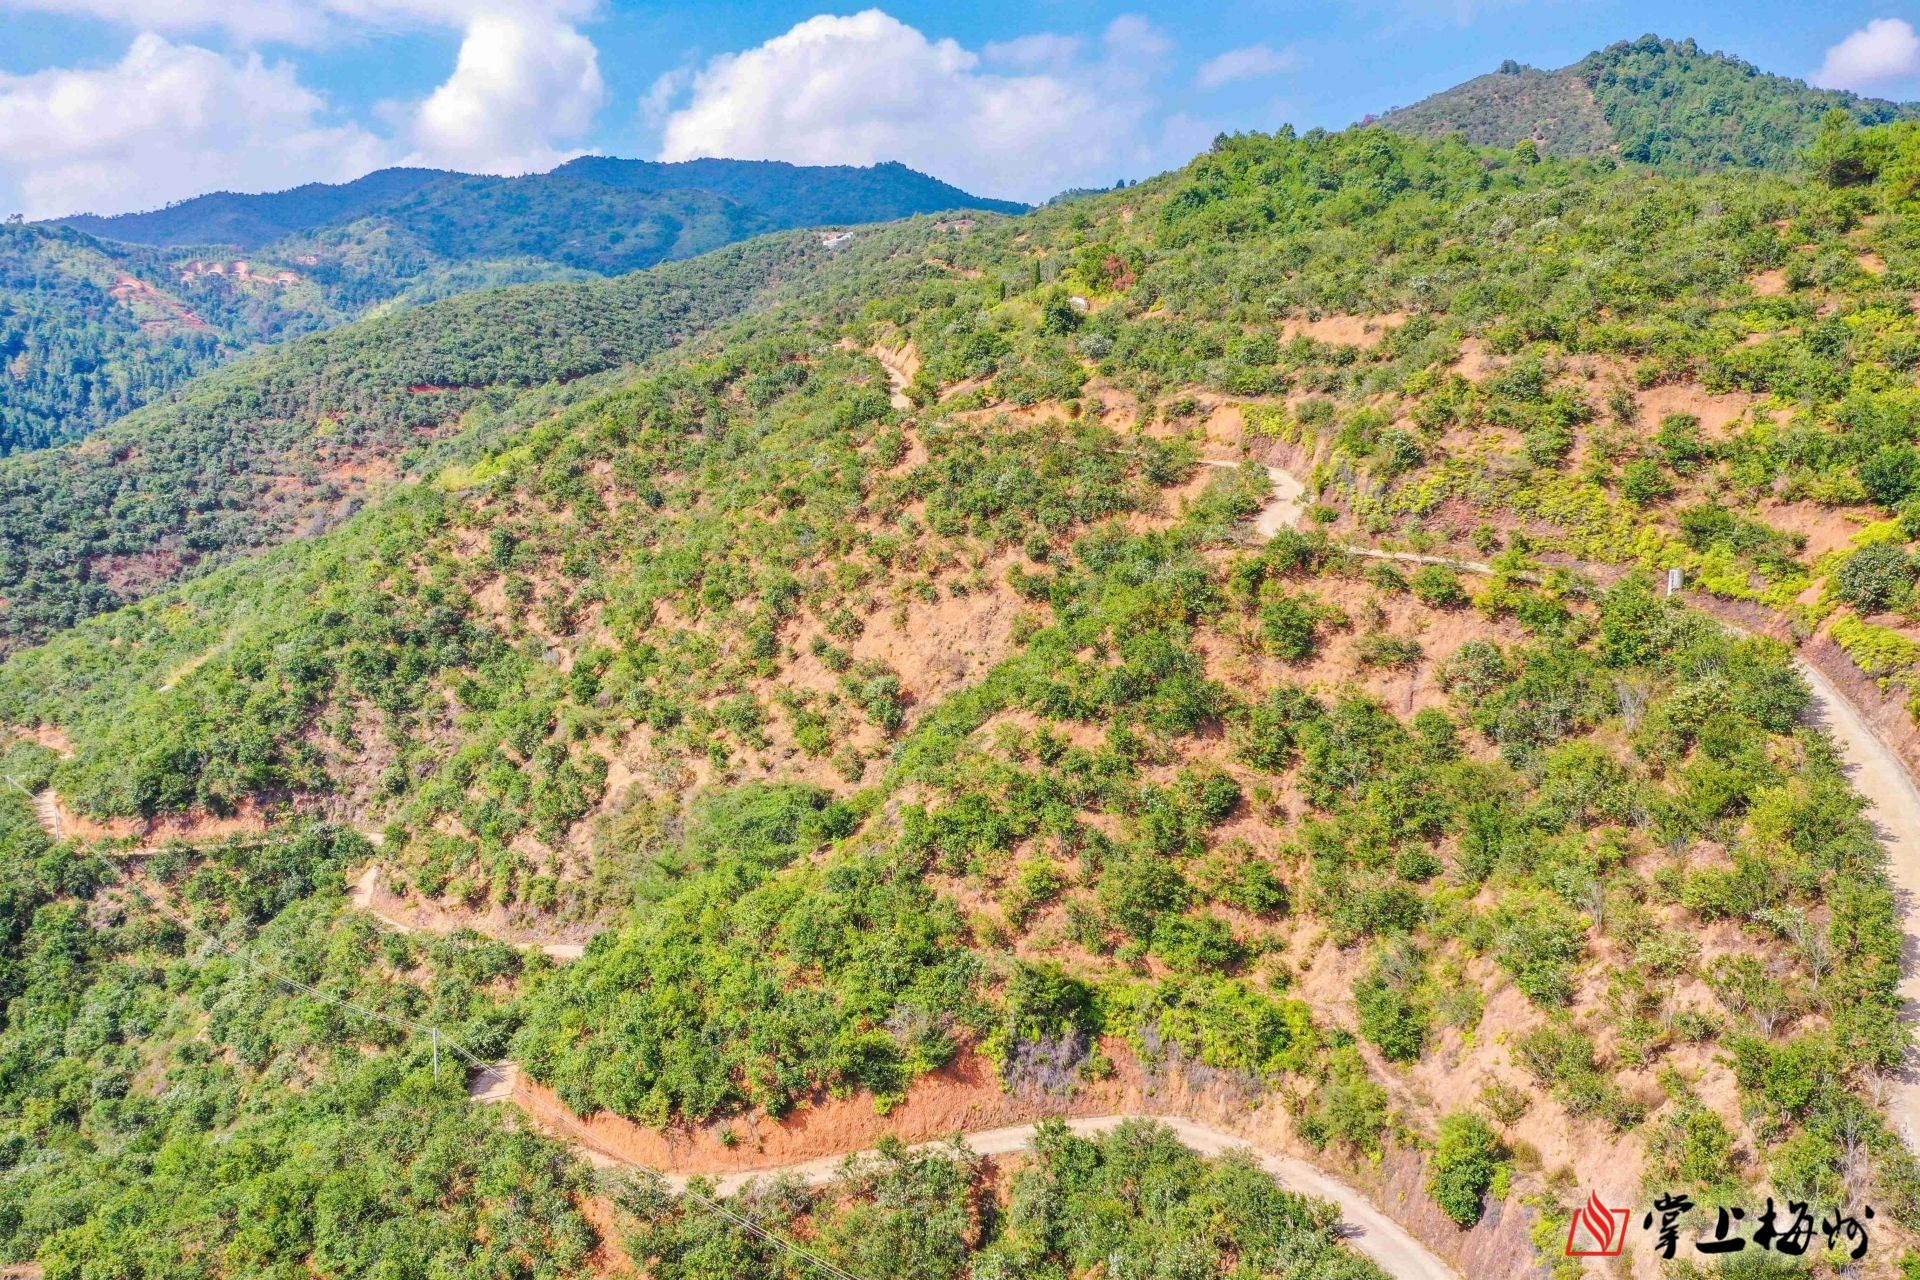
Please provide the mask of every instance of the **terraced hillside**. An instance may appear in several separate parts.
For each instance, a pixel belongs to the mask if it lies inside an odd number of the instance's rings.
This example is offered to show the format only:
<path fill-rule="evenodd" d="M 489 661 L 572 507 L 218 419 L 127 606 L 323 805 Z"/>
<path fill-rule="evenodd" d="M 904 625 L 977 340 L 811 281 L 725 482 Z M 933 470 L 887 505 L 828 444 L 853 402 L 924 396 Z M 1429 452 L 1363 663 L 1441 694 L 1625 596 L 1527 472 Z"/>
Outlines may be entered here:
<path fill-rule="evenodd" d="M 1243 1160 L 1202 1161 L 1146 1127 L 1098 1142 L 1049 1133 L 1020 1169 L 889 1147 L 828 1192 L 766 1184 L 734 1200 L 587 1169 L 509 1111 L 470 1107 L 446 1046 L 518 1064 L 547 1114 L 723 1173 L 819 1139 L 856 1147 L 1000 1107 L 999 1123 L 1136 1104 L 1247 1135 L 1369 1195 L 1430 1253 L 1470 1277 L 1562 1272 L 1570 1216 L 1592 1190 L 1619 1206 L 1685 1191 L 1689 1243 L 1725 1208 L 1800 1201 L 1824 1216 L 1875 1208 L 1868 1256 L 1819 1256 L 1827 1273 L 1895 1275 L 1909 1255 L 1920 1178 L 1901 1130 L 1903 917 L 1880 839 L 1811 706 L 1795 655 L 1837 673 L 1891 737 L 1920 651 L 1915 562 L 1915 128 L 1827 136 L 1810 179 L 1748 171 L 1681 177 L 1369 131 L 1228 138 L 1175 175 L 1011 219 L 905 222 L 794 261 L 778 290 L 560 401 L 536 391 L 470 423 L 340 526 L 77 624 L 0 666 L 0 716 L 16 729 L 0 816 L 6 873 L 0 1250 L 67 1276 L 136 1256 L 144 1271 L 357 1272 L 415 1263 L 458 1274 L 800 1275 L 792 1244 L 854 1275 L 1128 1275 L 1177 1255 L 1195 1275 L 1372 1275 L 1320 1206 L 1279 1192 Z M 402 933 L 347 905 L 346 884 L 378 864 L 385 916 L 476 930 Z M 49 790 L 87 833 L 54 842 L 29 797 Z M 591 939 L 567 961 L 512 942 Z M 1276 519 L 1274 467 L 1301 488 Z"/>

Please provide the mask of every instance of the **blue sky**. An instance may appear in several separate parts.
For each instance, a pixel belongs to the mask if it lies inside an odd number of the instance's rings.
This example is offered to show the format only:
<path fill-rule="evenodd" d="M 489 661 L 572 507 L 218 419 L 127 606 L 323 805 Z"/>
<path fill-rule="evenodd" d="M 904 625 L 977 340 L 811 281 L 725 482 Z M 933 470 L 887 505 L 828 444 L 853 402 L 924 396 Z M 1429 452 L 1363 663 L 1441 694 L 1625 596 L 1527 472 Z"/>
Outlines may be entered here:
<path fill-rule="evenodd" d="M 1343 125 L 1490 70 L 1506 57 L 1553 68 L 1611 41 L 1653 31 L 1734 53 L 1767 69 L 1884 96 L 1920 99 L 1920 42 L 1914 5 L 1831 0 L 1820 5 L 1753 0 L 1741 4 L 1480 0 L 1100 4 L 1079 0 L 983 0 L 965 5 L 897 1 L 869 9 L 813 3 L 646 4 L 593 0 L 0 0 L 0 208 L 38 216 L 147 207 L 211 189 L 269 190 L 308 180 L 340 180 L 389 163 L 416 163 L 487 172 L 529 172 L 583 151 L 673 159 L 709 153 L 850 164 L 897 158 L 984 194 L 1040 199 L 1064 186 L 1139 177 L 1179 163 L 1222 130 Z"/>

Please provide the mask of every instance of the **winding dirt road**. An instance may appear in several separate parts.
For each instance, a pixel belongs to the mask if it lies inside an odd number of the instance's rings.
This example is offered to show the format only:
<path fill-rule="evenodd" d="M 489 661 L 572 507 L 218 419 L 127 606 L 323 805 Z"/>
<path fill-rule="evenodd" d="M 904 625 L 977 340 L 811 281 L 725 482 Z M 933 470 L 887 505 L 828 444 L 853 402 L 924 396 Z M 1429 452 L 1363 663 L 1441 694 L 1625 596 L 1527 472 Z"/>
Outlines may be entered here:
<path fill-rule="evenodd" d="M 1334 1203 L 1342 1215 L 1342 1234 L 1354 1249 L 1371 1259 L 1396 1280 L 1461 1280 L 1460 1274 L 1414 1238 L 1359 1191 L 1296 1158 L 1259 1149 L 1240 1136 L 1178 1115 L 1143 1112 L 1064 1119 L 1069 1130 L 1085 1136 L 1108 1132 L 1129 1120 L 1148 1119 L 1166 1125 L 1187 1148 L 1209 1156 L 1242 1149 L 1253 1150 L 1261 1168 L 1286 1190 Z M 594 1167 L 640 1169 L 648 1167 L 602 1148 L 583 1124 L 566 1122 L 551 1106 L 538 1106 L 525 1092 L 517 1065 L 503 1062 L 477 1072 L 469 1084 L 469 1098 L 478 1103 L 507 1103 L 520 1107 L 538 1128 L 557 1122 L 566 1131 L 560 1134 Z M 719 1195 L 732 1195 L 750 1180 L 789 1175 L 810 1186 L 833 1182 L 847 1157 L 871 1153 L 861 1150 L 767 1168 L 718 1174 L 712 1179 Z M 971 1131 L 962 1135 L 971 1151 L 982 1156 L 1008 1156 L 1028 1150 L 1038 1125 L 1029 1123 Z M 668 1170 L 656 1170 L 674 1190 L 684 1190 L 692 1179 Z M 911 1143 L 909 1150 L 923 1150 L 939 1143 Z"/>
<path fill-rule="evenodd" d="M 1901 894 L 1906 938 L 1901 989 L 1909 1023 L 1920 1019 L 1920 793 L 1898 760 L 1848 700 L 1819 671 L 1795 659 L 1815 699 L 1809 719 L 1829 733 L 1870 810 L 1889 855 L 1889 874 Z M 1362 1193 L 1297 1158 L 1254 1148 L 1262 1168 L 1286 1189 L 1332 1202 L 1340 1209 L 1351 1244 L 1398 1280 L 1459 1280 L 1459 1273 L 1411 1236 Z M 1177 1115 L 1142 1113 L 1067 1119 L 1068 1128 L 1083 1135 L 1108 1131 L 1129 1119 L 1151 1119 L 1167 1125 L 1186 1146 L 1208 1156 L 1251 1146 L 1241 1137 Z M 1264 538 L 1296 524 L 1303 510 L 1304 485 L 1286 471 L 1269 466 L 1275 495 L 1255 519 L 1255 531 Z M 811 1185 L 831 1181 L 845 1156 L 839 1155 L 759 1171 L 725 1174 L 716 1180 L 721 1193 L 731 1193 L 749 1178 L 790 1174 Z M 1920 1072 L 1911 1065 L 1891 1090 L 1888 1109 L 1910 1144 L 1920 1147 Z M 505 1063 L 479 1072 L 469 1090 L 474 1102 L 523 1104 L 517 1067 Z M 984 1156 L 1010 1155 L 1028 1148 L 1036 1126 L 1026 1123 L 963 1134 L 972 1150 Z M 357 879 L 350 893 L 354 904 L 394 930 L 411 933 L 426 929 L 379 908 L 377 866 Z M 1348 546 L 1349 552 L 1377 559 L 1452 566 L 1466 572 L 1490 573 L 1491 565 L 1436 556 Z M 589 1162 L 602 1167 L 640 1167 L 595 1146 L 584 1125 L 565 1135 Z M 50 792 L 35 797 L 35 810 L 51 834 L 61 837 L 59 810 Z M 897 393 L 912 374 L 896 359 L 881 358 Z M 550 944 L 539 948 L 558 959 L 572 959 L 581 952 L 575 944 Z M 663 1170 L 670 1184 L 683 1188 L 689 1179 Z M 1209 461 L 1208 466 L 1233 467 L 1237 463 Z"/>
<path fill-rule="evenodd" d="M 1398 1280 L 1459 1280 L 1459 1273 L 1418 1242 L 1362 1194 L 1299 1159 L 1253 1149 L 1263 1170 L 1288 1191 L 1332 1202 L 1341 1210 L 1344 1236 L 1352 1246 Z M 1114 1115 L 1069 1119 L 1064 1122 L 1075 1134 L 1090 1135 L 1107 1132 L 1129 1120 L 1146 1119 L 1164 1124 L 1188 1149 L 1211 1156 L 1251 1146 L 1235 1135 L 1178 1116 L 1143 1114 L 1130 1116 Z M 982 1156 L 1005 1156 L 1027 1151 L 1038 1127 L 1030 1124 L 992 1129 L 964 1135 L 969 1149 Z M 812 1186 L 832 1181 L 845 1157 L 816 1160 L 784 1170 Z M 733 1174 L 719 1179 L 719 1191 L 731 1193 L 755 1174 Z"/>
<path fill-rule="evenodd" d="M 1884 745 L 1854 706 L 1818 671 L 1797 659 L 1796 664 L 1813 693 L 1814 707 L 1809 719 L 1828 732 L 1849 772 L 1853 785 L 1870 803 L 1869 814 L 1888 853 L 1888 872 L 1901 902 L 1903 932 L 1901 993 L 1904 1019 L 1910 1025 L 1920 1021 L 1920 793 L 1894 753 Z M 1920 1053 L 1910 1052 L 1907 1064 L 1888 1090 L 1888 1112 L 1911 1148 L 1920 1149 Z"/>

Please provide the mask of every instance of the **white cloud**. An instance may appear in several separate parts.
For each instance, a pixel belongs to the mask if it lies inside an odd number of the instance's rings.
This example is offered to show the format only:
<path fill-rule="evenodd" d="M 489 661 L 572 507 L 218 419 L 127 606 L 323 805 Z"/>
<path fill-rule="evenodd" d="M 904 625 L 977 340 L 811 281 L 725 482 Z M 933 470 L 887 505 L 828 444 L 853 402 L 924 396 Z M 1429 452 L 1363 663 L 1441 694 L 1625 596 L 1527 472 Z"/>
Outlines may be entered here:
<path fill-rule="evenodd" d="M 75 17 L 90 17 L 131 27 L 143 32 L 226 31 L 242 41 L 278 41 L 305 44 L 318 42 L 329 27 L 324 4 L 303 4 L 296 0 L 0 0 L 0 8 L 37 11 Z"/>
<path fill-rule="evenodd" d="M 710 156 L 856 165 L 896 159 L 981 194 L 1042 198 L 1068 186 L 1106 182 L 1184 157 L 1168 149 L 1186 140 L 1152 135 L 1145 122 L 1153 106 L 1150 90 L 1169 43 L 1149 23 L 1135 16 L 1116 19 L 1103 35 L 1099 58 L 1020 75 L 983 71 L 981 57 L 950 39 L 934 40 L 876 8 L 848 16 L 818 15 L 755 48 L 716 57 L 694 76 L 686 102 L 666 119 L 660 158 L 668 161 Z M 1058 57 L 1060 48 L 1031 45 L 997 50 L 1003 62 L 1025 55 Z"/>
<path fill-rule="evenodd" d="M 0 186 L 37 214 L 147 207 L 214 188 L 262 190 L 310 181 L 347 179 L 396 160 L 485 172 L 522 172 L 549 167 L 575 153 L 569 149 L 590 127 L 605 97 L 595 47 L 573 22 L 593 15 L 596 0 L 0 0 L 0 10 L 30 8 L 140 27 L 125 59 L 109 70 L 55 69 L 0 80 Z M 266 41 L 318 46 L 347 37 L 425 28 L 461 31 L 455 66 L 443 83 L 419 101 L 383 104 L 374 111 L 393 136 L 382 138 L 354 124 L 325 124 L 326 104 L 285 62 L 266 63 L 257 55 L 232 58 L 157 33 L 215 30 L 245 45 Z"/>
<path fill-rule="evenodd" d="M 15 200 L 30 217 L 59 216 L 81 211 L 108 213 L 149 207 L 215 189 L 273 189 L 312 180 L 347 180 L 379 165 L 384 159 L 382 142 L 353 124 L 327 124 L 324 99 L 300 83 L 292 66 L 250 55 L 234 59 L 150 34 L 138 36 L 118 64 L 99 70 L 52 69 L 22 76 L 0 75 L 0 173 L 11 177 Z"/>
<path fill-rule="evenodd" d="M 987 43 L 981 51 L 987 61 L 1024 68 L 1070 65 L 1078 56 L 1083 42 L 1077 37 L 1051 33 L 1035 33 L 1001 41 Z"/>
<path fill-rule="evenodd" d="M 1123 61 L 1134 62 L 1154 60 L 1170 52 L 1173 47 L 1173 42 L 1141 15 L 1121 15 L 1113 20 L 1104 32 L 1103 41 L 1112 56 Z"/>
<path fill-rule="evenodd" d="M 593 44 L 569 24 L 495 13 L 478 17 L 468 24 L 453 74 L 421 104 L 411 127 L 415 150 L 408 162 L 485 172 L 524 172 L 548 168 L 570 155 L 555 145 L 579 137 L 591 124 L 606 95 Z"/>
<path fill-rule="evenodd" d="M 1812 83 L 1822 88 L 1864 90 L 1881 82 L 1920 74 L 1920 39 L 1911 23 L 1901 19 L 1882 18 L 1872 20 L 1827 50 L 1822 65 L 1812 78 Z"/>
<path fill-rule="evenodd" d="M 1203 90 L 1211 90 L 1236 81 L 1266 77 L 1294 69 L 1298 64 L 1297 54 L 1291 49 L 1276 51 L 1263 43 L 1224 52 L 1202 64 L 1196 74 L 1196 85 Z"/>
<path fill-rule="evenodd" d="M 657 77 L 641 101 L 641 116 L 649 127 L 658 129 L 663 126 L 670 115 L 673 103 L 692 83 L 693 73 L 691 68 L 681 67 L 663 73 Z"/>

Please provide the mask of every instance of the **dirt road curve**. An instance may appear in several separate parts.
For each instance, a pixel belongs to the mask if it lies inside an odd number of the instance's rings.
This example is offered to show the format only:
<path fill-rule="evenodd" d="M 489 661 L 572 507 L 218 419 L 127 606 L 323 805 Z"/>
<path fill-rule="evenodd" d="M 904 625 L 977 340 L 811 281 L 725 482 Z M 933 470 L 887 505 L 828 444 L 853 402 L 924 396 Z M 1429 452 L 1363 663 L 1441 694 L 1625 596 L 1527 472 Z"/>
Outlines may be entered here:
<path fill-rule="evenodd" d="M 1304 510 L 1304 484 L 1282 468 L 1268 466 L 1266 470 L 1273 488 L 1273 497 L 1255 518 L 1254 531 L 1260 538 L 1271 538 L 1283 528 L 1292 528 L 1297 524 Z M 1241 464 L 1234 461 L 1205 459 L 1202 464 L 1208 467 L 1237 470 Z"/>
<path fill-rule="evenodd" d="M 1330 1201 L 1339 1207 L 1350 1244 L 1398 1280 L 1459 1280 L 1459 1273 L 1439 1259 L 1370 1202 L 1364 1195 L 1297 1159 L 1256 1151 L 1262 1168 L 1287 1190 Z M 1084 1135 L 1109 1131 L 1129 1119 L 1153 1119 L 1167 1126 L 1184 1145 L 1201 1154 L 1214 1155 L 1249 1146 L 1243 1138 L 1176 1116 L 1108 1116 L 1067 1119 L 1067 1128 Z M 1027 1149 L 1035 1132 L 1035 1125 L 1020 1125 L 965 1134 L 968 1146 L 979 1155 L 1012 1155 Z M 843 1158 L 828 1158 L 784 1169 L 811 1185 L 831 1181 Z M 719 1179 L 719 1190 L 729 1194 L 750 1177 L 766 1175 L 734 1174 Z"/>
<path fill-rule="evenodd" d="M 1345 1234 L 1352 1247 L 1372 1260 L 1396 1280 L 1460 1280 L 1460 1274 L 1418 1242 L 1361 1193 L 1301 1160 L 1253 1148 L 1263 1169 L 1287 1190 L 1332 1202 L 1341 1212 Z M 1131 1119 L 1151 1119 L 1166 1125 L 1188 1148 L 1208 1156 L 1251 1146 L 1243 1138 L 1179 1116 L 1144 1113 L 1066 1119 L 1067 1128 L 1084 1135 L 1106 1132 Z M 864 1153 L 846 1153 L 772 1168 L 719 1175 L 714 1181 L 720 1194 L 731 1195 L 750 1179 L 790 1175 L 811 1186 L 831 1182 L 847 1155 Z M 469 1083 L 469 1097 L 477 1103 L 523 1103 L 519 1067 L 503 1062 L 480 1070 Z M 1034 1135 L 1034 1123 L 974 1131 L 963 1135 L 970 1149 L 982 1156 L 1004 1156 L 1026 1151 Z M 597 1168 L 637 1168 L 641 1167 L 596 1145 L 585 1126 L 575 1125 L 559 1135 L 571 1143 L 582 1158 Z M 674 1189 L 684 1189 L 690 1179 L 667 1170 L 657 1170 Z M 935 1144 L 913 1144 L 912 1150 Z"/>

